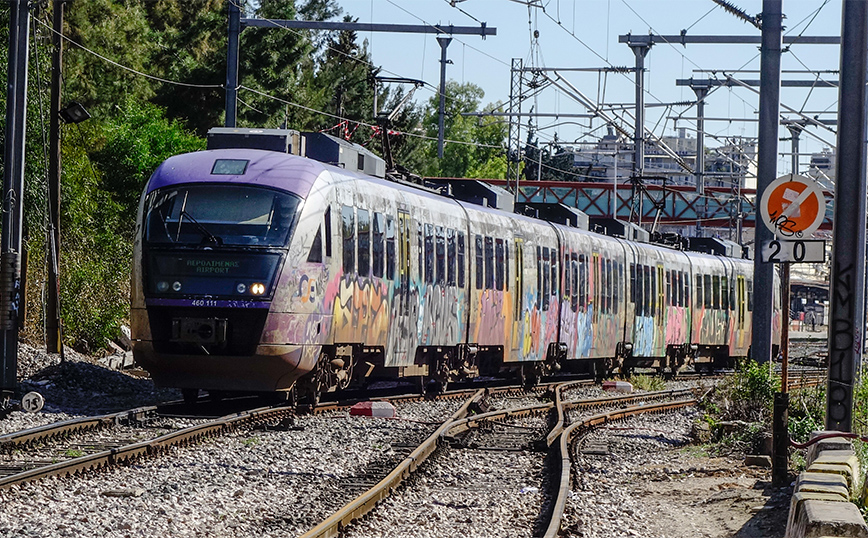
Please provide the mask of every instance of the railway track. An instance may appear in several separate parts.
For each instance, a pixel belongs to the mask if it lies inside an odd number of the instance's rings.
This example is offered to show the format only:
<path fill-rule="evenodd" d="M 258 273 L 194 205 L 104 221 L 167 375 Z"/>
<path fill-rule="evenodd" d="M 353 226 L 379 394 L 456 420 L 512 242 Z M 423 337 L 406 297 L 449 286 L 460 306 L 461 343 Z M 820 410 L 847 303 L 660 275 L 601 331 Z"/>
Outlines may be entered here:
<path fill-rule="evenodd" d="M 564 383 L 554 389 L 555 400 L 466 416 L 468 409 L 487 397 L 482 391 L 467 399 L 459 410 L 409 453 L 381 480 L 302 536 L 306 538 L 337 536 L 352 528 L 350 524 L 363 516 L 396 491 L 401 484 L 408 480 L 413 471 L 440 446 L 455 450 L 469 449 L 508 454 L 523 451 L 547 451 L 549 444 L 559 437 L 559 432 L 563 430 L 563 418 L 567 410 L 580 409 L 588 410 L 614 406 L 623 414 L 621 407 L 639 402 L 666 400 L 694 395 L 691 390 L 679 390 L 614 397 L 568 400 L 561 397 L 564 391 L 582 385 L 578 383 Z M 549 424 L 551 416 L 556 416 L 554 429 Z M 476 487 L 481 491 L 494 484 Z M 450 455 L 441 455 L 440 460 L 448 459 Z M 536 491 L 540 488 L 529 488 L 528 491 Z"/>
<path fill-rule="evenodd" d="M 92 469 L 108 468 L 114 465 L 163 454 L 172 446 L 179 446 L 241 430 L 241 436 L 252 435 L 245 431 L 258 425 L 272 427 L 297 412 L 288 408 L 258 408 L 230 414 L 214 420 L 199 418 L 174 419 L 174 424 L 166 424 L 167 415 L 186 416 L 182 408 L 162 412 L 157 408 L 139 408 L 121 413 L 85 418 L 0 436 L 0 449 L 10 457 L 14 454 L 19 461 L 0 471 L 0 488 L 24 483 L 48 476 L 76 475 Z M 577 409 L 588 413 L 603 406 L 625 406 L 647 401 L 655 395 L 644 394 L 612 398 L 570 399 L 571 390 L 585 386 L 589 382 L 571 382 L 540 387 L 534 393 L 538 399 L 541 392 L 550 391 L 553 401 L 538 401 L 532 406 L 518 406 L 513 409 L 484 413 L 486 394 L 470 390 L 456 391 L 441 398 L 462 399 L 462 405 L 476 410 L 476 416 L 450 418 L 448 428 L 431 426 L 429 435 L 413 434 L 392 444 L 391 453 L 352 475 L 340 477 L 338 490 L 369 497 L 358 502 L 357 510 L 348 520 L 340 519 L 336 529 L 346 528 L 348 522 L 386 498 L 370 494 L 373 487 L 384 481 L 393 481 L 385 489 L 392 492 L 431 454 L 438 443 L 452 446 L 448 450 L 467 448 L 503 454 L 543 450 L 559 438 L 556 431 L 569 427 L 568 417 Z M 522 397 L 528 398 L 528 393 L 517 387 L 489 389 L 487 397 L 497 397 L 501 405 L 519 404 Z M 32 447 L 39 447 L 41 461 L 32 463 L 28 469 L 21 468 L 20 459 Z M 322 405 L 309 411 L 318 414 L 345 408 L 354 402 L 348 401 Z M 124 439 L 107 439 L 103 434 L 122 430 L 127 432 Z M 423 400 L 418 394 L 391 398 L 395 402 Z M 429 451 L 420 450 L 423 438 L 434 440 Z M 682 391 L 664 391 L 670 395 L 688 395 Z M 334 536 L 328 532 L 314 535 Z M 559 407 L 561 420 L 557 419 Z M 657 398 L 667 397 L 662 393 Z"/>
<path fill-rule="evenodd" d="M 298 413 L 322 414 L 347 409 L 361 398 L 323 403 L 313 407 L 254 407 L 254 398 L 240 399 L 221 402 L 204 402 L 194 406 L 173 402 L 155 406 L 140 407 L 116 413 L 73 419 L 7 434 L 0 436 L 0 489 L 22 484 L 47 477 L 76 475 L 92 470 L 103 469 L 162 454 L 172 447 L 188 445 L 244 428 L 270 427 L 275 428 L 286 427 L 286 420 Z M 462 389 L 441 394 L 435 398 L 443 400 L 464 398 L 480 393 L 480 389 Z M 412 402 L 427 399 L 424 395 L 410 394 L 382 398 L 394 402 Z M 488 389 L 490 393 L 505 395 L 515 394 L 524 390 L 515 385 Z M 554 385 L 550 383 L 533 388 L 538 392 L 544 392 Z M 371 479 L 361 477 L 355 486 L 364 485 Z M 409 442 L 397 452 L 410 451 Z M 376 475 L 378 470 L 372 469 L 368 474 Z"/>
<path fill-rule="evenodd" d="M 276 408 L 262 407 L 235 413 L 215 419 L 186 419 L 180 424 L 160 413 L 158 407 L 145 407 L 113 414 L 71 420 L 0 436 L 0 451 L 3 455 L 0 461 L 0 488 L 7 488 L 52 476 L 67 476 L 110 467 L 165 453 L 169 448 L 199 442 L 207 438 L 222 435 L 239 428 L 278 423 L 295 412 L 287 407 Z"/>

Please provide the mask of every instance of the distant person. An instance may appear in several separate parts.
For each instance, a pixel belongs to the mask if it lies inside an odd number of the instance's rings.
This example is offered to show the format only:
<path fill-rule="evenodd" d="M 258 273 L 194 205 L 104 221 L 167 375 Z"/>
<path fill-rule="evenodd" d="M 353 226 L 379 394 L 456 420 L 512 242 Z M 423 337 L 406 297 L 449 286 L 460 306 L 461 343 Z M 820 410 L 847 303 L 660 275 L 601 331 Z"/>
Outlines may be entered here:
<path fill-rule="evenodd" d="M 810 324 L 811 328 L 811 332 L 815 332 L 816 322 L 816 317 L 813 311 L 808 311 L 806 315 L 806 322 Z"/>

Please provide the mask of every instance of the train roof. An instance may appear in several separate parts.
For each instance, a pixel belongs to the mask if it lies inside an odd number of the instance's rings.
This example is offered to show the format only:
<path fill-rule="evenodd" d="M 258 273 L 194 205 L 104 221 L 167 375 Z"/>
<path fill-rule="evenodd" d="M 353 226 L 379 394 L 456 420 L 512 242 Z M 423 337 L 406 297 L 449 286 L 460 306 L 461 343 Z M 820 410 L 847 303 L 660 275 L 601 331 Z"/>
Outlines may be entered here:
<path fill-rule="evenodd" d="M 317 178 L 328 167 L 319 162 L 279 152 L 251 149 L 218 149 L 183 154 L 171 157 L 162 163 L 150 178 L 146 191 L 150 192 L 163 187 L 179 184 L 220 182 L 262 186 L 282 190 L 306 197 Z M 235 166 L 217 166 L 221 163 L 235 163 Z"/>

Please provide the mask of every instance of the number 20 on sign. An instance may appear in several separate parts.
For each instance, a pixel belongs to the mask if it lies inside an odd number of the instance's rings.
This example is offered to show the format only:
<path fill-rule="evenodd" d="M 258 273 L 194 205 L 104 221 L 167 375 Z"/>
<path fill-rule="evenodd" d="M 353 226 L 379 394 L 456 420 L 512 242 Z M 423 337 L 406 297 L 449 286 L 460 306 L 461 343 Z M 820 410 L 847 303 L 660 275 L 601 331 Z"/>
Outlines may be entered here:
<path fill-rule="evenodd" d="M 761 254 L 761 260 L 765 262 L 788 263 L 821 263 L 825 261 L 825 242 L 821 240 L 795 240 L 791 241 L 776 239 L 769 241 L 764 241 L 762 245 Z"/>

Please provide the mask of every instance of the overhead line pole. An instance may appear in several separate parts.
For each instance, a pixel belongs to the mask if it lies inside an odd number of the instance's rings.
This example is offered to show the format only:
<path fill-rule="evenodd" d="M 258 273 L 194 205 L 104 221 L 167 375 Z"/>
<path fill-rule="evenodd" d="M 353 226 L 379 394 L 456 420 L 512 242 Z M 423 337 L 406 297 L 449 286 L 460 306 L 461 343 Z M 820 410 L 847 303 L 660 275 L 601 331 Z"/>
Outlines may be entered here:
<path fill-rule="evenodd" d="M 826 430 L 852 431 L 853 385 L 861 364 L 864 327 L 866 204 L 866 63 L 868 59 L 868 4 L 863 0 L 844 0 L 842 12 L 842 43 L 840 55 L 841 81 L 839 92 L 839 122 L 837 152 L 836 192 L 833 225 L 832 270 L 830 288 L 831 302 L 828 340 L 829 360 L 826 417 Z"/>
<path fill-rule="evenodd" d="M 53 23 L 52 43 L 53 47 L 52 58 L 49 129 L 49 172 L 48 176 L 49 198 L 49 249 L 48 280 L 46 306 L 46 347 L 48 352 L 57 353 L 62 351 L 62 342 L 59 300 L 59 279 L 61 174 L 60 122 L 59 114 L 62 98 L 62 84 L 63 42 L 61 38 L 66 0 L 55 0 L 53 4 L 52 25 Z"/>
<path fill-rule="evenodd" d="M 0 232 L 0 352 L 2 356 L 2 384 L 0 388 L 0 414 L 9 408 L 8 400 L 18 392 L 17 373 L 21 263 L 24 157 L 26 122 L 29 43 L 29 13 L 28 0 L 11 0 L 10 5 L 9 23 L 10 27 L 7 79 L 6 139 L 4 157 L 2 234 Z"/>
<path fill-rule="evenodd" d="M 777 177 L 777 157 L 780 99 L 780 77 L 782 18 L 782 0 L 763 0 L 762 25 L 761 64 L 757 169 L 757 200 L 761 200 L 765 190 Z M 774 279 L 774 264 L 762 262 L 759 251 L 763 243 L 774 239 L 772 232 L 765 226 L 757 223 L 755 231 L 754 288 L 754 309 L 752 317 L 752 334 L 751 357 L 758 362 L 766 363 L 772 360 L 772 343 Z M 757 207 L 757 220 L 760 211 Z"/>

